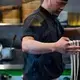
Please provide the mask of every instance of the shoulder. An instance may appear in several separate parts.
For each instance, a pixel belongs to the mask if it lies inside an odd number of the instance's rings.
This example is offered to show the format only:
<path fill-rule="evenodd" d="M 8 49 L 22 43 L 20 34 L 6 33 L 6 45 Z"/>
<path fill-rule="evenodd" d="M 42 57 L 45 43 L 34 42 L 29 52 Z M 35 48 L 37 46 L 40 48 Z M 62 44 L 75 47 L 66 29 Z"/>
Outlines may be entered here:
<path fill-rule="evenodd" d="M 34 12 L 27 17 L 24 22 L 24 24 L 29 24 L 33 26 L 41 26 L 41 23 L 44 22 L 44 18 L 40 15 L 38 11 L 36 11 Z"/>

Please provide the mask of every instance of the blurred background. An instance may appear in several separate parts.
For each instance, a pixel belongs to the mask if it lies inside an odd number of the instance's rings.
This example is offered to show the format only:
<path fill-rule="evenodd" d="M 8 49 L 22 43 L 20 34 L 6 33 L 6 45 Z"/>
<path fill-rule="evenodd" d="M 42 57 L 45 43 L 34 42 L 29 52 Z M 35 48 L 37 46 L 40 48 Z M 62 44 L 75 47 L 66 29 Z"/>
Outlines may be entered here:
<path fill-rule="evenodd" d="M 29 15 L 36 9 L 40 6 L 41 2 L 40 0 L 0 0 L 0 80 L 22 80 L 23 66 L 24 63 L 23 54 L 21 50 L 21 41 L 23 26 L 25 18 Z M 79 27 L 80 25 L 80 0 L 69 0 L 67 6 L 66 4 L 65 8 L 60 14 L 58 18 L 60 21 L 62 26 L 65 27 Z M 65 69 L 63 73 L 60 77 L 59 80 L 70 80 L 71 76 L 71 62 L 70 55 L 63 55 L 63 59 L 65 64 Z M 78 36 L 74 37 L 71 37 L 71 39 L 80 39 L 80 37 Z"/>

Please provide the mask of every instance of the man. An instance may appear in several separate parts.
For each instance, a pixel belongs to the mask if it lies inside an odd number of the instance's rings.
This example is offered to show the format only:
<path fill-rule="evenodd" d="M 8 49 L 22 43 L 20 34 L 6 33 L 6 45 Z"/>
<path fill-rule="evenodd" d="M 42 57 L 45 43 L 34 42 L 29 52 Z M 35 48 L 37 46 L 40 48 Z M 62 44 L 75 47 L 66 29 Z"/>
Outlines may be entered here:
<path fill-rule="evenodd" d="M 79 51 L 80 47 L 78 46 L 70 46 L 70 42 L 69 44 L 70 39 L 67 37 L 62 37 L 64 33 L 65 36 L 69 36 L 69 35 L 65 33 L 69 32 L 67 33 L 72 33 L 72 34 L 76 32 L 77 31 L 77 28 L 75 32 L 75 29 L 74 28 L 70 29 L 63 29 L 58 20 L 57 21 L 57 17 L 65 5 L 66 5 L 67 1 L 68 0 L 44 0 L 39 8 L 35 11 L 29 16 L 28 17 L 25 21 L 24 26 L 24 31 L 22 41 L 22 50 L 24 53 L 24 79 L 22 80 L 56 80 L 62 73 L 64 69 L 64 65 L 62 59 L 62 54 L 60 53 L 64 53 L 74 51 Z"/>

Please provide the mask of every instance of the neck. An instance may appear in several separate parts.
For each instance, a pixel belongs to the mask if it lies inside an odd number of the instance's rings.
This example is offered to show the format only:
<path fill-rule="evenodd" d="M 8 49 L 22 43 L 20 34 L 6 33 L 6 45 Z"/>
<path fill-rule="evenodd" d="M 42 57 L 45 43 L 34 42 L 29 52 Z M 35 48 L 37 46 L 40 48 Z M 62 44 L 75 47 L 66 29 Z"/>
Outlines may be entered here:
<path fill-rule="evenodd" d="M 52 8 L 51 2 L 45 2 L 50 0 L 44 0 L 44 1 L 41 6 L 45 9 L 51 14 L 55 14 L 57 16 L 60 14 L 58 13 L 57 13 L 55 9 Z"/>
<path fill-rule="evenodd" d="M 41 6 L 45 9 L 46 9 L 51 15 L 53 11 L 52 11 L 50 6 L 48 2 L 43 2 Z M 44 0 L 44 1 L 45 1 L 46 0 Z"/>

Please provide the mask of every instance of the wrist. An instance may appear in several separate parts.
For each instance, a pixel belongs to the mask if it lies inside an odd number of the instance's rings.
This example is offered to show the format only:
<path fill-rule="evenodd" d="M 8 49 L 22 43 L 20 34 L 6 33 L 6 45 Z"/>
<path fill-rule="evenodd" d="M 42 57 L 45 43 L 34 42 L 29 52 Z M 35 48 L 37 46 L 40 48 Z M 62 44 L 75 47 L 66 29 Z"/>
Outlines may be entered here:
<path fill-rule="evenodd" d="M 57 51 L 57 49 L 56 42 L 54 43 L 52 43 L 51 52 L 53 52 Z"/>

